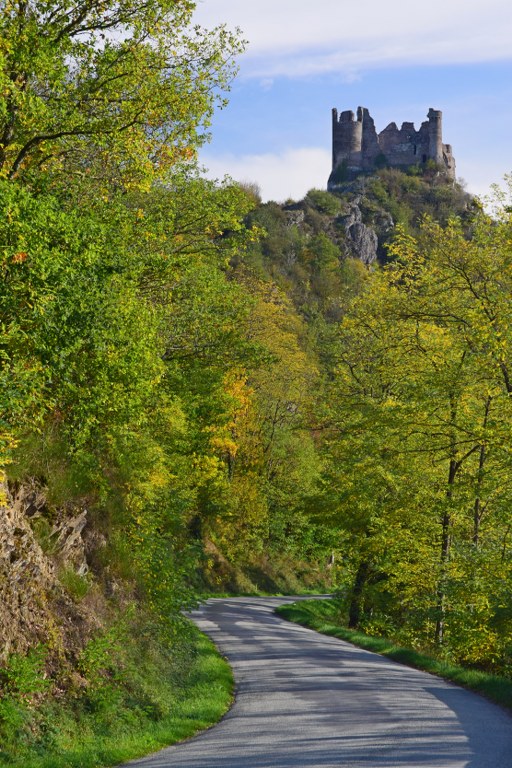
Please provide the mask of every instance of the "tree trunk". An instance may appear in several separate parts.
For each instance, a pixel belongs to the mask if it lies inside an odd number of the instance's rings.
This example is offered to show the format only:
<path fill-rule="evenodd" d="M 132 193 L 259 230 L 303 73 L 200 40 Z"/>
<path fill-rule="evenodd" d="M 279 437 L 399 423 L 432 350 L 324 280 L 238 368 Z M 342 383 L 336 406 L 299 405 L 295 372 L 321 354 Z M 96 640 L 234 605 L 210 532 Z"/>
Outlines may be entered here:
<path fill-rule="evenodd" d="M 473 532 L 472 539 L 474 544 L 478 549 L 480 532 L 480 525 L 483 512 L 481 498 L 484 471 L 484 467 L 486 459 L 486 444 L 482 443 L 479 450 L 479 460 L 477 476 L 476 491 L 473 514 Z M 488 396 L 486 403 L 483 424 L 484 431 L 487 426 L 491 402 L 492 397 Z"/>
<path fill-rule="evenodd" d="M 362 611 L 363 601 L 363 593 L 365 585 L 367 581 L 369 569 L 369 565 L 366 560 L 362 560 L 359 565 L 354 582 L 349 609 L 349 616 L 348 627 L 353 629 L 359 626 Z"/>
<path fill-rule="evenodd" d="M 446 503 L 447 505 L 442 518 L 442 526 L 440 560 L 440 572 L 437 590 L 437 596 L 436 613 L 437 617 L 435 635 L 435 643 L 438 645 L 443 645 L 445 624 L 445 595 L 447 568 L 449 558 L 451 542 L 451 507 L 453 496 L 453 488 L 459 465 L 455 458 L 451 458 L 449 467 L 448 486 L 446 496 Z"/>

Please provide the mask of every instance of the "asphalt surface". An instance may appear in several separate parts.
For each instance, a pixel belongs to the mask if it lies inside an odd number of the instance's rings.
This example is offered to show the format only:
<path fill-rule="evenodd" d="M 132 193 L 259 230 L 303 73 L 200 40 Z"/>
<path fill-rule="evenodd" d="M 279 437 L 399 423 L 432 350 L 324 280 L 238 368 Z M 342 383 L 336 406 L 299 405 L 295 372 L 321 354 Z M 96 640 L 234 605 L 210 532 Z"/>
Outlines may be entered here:
<path fill-rule="evenodd" d="M 295 598 L 234 598 L 209 600 L 201 609 L 191 614 L 197 625 L 211 637 L 232 665 L 237 683 L 236 700 L 228 715 L 216 726 L 190 740 L 129 764 L 131 768 L 322 768 L 512 768 L 512 716 L 478 696 L 432 676 L 398 664 L 344 642 L 286 622 L 273 614 L 274 607 Z"/>

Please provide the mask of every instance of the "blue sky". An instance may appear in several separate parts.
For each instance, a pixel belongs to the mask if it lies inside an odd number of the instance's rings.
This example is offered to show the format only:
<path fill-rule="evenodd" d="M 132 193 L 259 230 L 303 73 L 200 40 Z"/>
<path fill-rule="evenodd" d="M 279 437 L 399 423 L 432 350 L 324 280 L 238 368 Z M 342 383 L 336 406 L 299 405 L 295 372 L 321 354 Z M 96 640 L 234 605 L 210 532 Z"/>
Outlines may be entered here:
<path fill-rule="evenodd" d="M 212 142 L 203 149 L 200 159 L 214 178 L 228 174 L 240 181 L 257 182 L 265 199 L 300 199 L 312 187 L 324 188 L 331 168 L 331 111 L 368 107 L 380 132 L 389 122 L 414 121 L 418 128 L 430 106 L 443 111 L 443 140 L 453 146 L 458 176 L 466 181 L 468 191 L 485 196 L 492 183 L 501 182 L 504 174 L 512 172 L 512 3 L 508 0 L 429 0 L 429 4 L 406 4 L 401 0 L 197 0 L 196 21 L 209 28 L 221 23 L 241 28 L 249 47 L 239 61 L 241 71 L 233 85 L 228 106 L 216 115 L 212 128 Z"/>

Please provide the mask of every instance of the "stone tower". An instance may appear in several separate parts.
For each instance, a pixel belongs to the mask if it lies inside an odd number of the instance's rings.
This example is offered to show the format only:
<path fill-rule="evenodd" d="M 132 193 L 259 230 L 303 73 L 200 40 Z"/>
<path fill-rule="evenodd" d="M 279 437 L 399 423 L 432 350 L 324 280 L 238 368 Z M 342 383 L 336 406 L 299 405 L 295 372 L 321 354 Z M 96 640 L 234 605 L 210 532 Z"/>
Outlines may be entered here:
<path fill-rule="evenodd" d="M 351 111 L 344 111 L 338 116 L 337 108 L 332 110 L 333 149 L 332 170 L 328 184 L 328 189 L 334 189 L 345 181 L 349 181 L 361 174 L 369 174 L 381 167 L 407 168 L 414 165 L 423 166 L 429 161 L 435 162 L 451 180 L 455 178 L 455 162 L 450 145 L 442 143 L 442 112 L 431 107 L 426 118 L 417 132 L 412 122 L 403 122 L 400 130 L 394 122 L 388 125 L 381 133 L 377 134 L 373 120 L 367 108 L 358 107 L 357 116 Z"/>

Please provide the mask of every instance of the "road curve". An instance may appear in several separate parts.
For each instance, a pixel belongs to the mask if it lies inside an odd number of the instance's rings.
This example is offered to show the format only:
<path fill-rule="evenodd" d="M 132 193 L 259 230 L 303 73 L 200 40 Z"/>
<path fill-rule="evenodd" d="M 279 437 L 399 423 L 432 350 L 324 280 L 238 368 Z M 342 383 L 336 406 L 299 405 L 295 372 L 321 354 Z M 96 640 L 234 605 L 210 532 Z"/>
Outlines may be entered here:
<path fill-rule="evenodd" d="M 512 718 L 498 707 L 471 693 L 430 675 L 393 662 L 344 642 L 286 622 L 273 614 L 273 608 L 294 598 L 234 598 L 210 600 L 191 616 L 197 625 L 211 637 L 232 665 L 237 683 L 236 701 L 228 714 L 218 725 L 186 742 L 165 749 L 151 756 L 129 763 L 132 768 L 323 768 L 512 768 Z"/>

